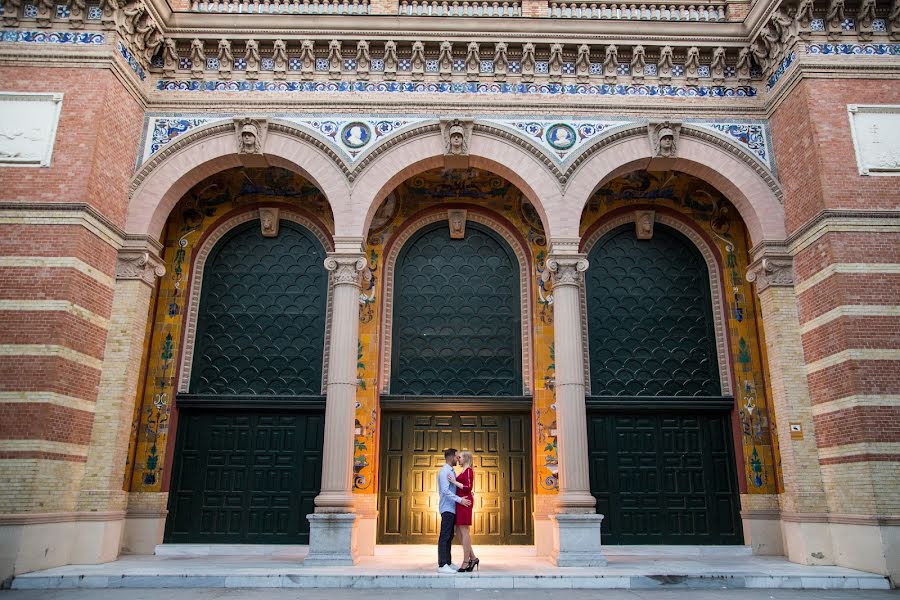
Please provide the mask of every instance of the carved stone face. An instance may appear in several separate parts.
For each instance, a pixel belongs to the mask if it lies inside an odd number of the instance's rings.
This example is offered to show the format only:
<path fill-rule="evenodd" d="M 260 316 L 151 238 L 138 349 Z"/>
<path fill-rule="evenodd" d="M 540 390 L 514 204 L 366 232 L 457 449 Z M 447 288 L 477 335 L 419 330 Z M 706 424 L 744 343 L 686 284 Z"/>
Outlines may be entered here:
<path fill-rule="evenodd" d="M 264 214 L 262 218 L 262 230 L 268 232 L 274 230 L 274 220 L 270 214 Z"/>
<path fill-rule="evenodd" d="M 256 126 L 249 124 L 243 126 L 241 133 L 241 153 L 255 153 L 259 151 L 257 140 L 258 139 Z"/>
<path fill-rule="evenodd" d="M 450 153 L 458 155 L 463 153 L 464 139 L 463 132 L 457 129 L 453 129 L 455 130 L 451 130 L 449 138 L 450 149 Z"/>
<path fill-rule="evenodd" d="M 659 133 L 658 150 L 658 155 L 665 157 L 673 157 L 675 154 L 675 139 L 673 130 L 667 127 L 666 127 L 661 129 Z"/>
<path fill-rule="evenodd" d="M 649 214 L 645 214 L 640 217 L 639 223 L 639 233 L 648 236 L 652 233 L 653 226 L 653 222 L 652 218 Z"/>

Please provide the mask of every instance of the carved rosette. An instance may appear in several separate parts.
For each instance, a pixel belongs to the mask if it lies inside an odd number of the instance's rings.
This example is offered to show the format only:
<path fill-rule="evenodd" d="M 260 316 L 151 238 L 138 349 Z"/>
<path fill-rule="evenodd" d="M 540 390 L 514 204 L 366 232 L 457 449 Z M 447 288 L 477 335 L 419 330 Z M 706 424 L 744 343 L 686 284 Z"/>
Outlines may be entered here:
<path fill-rule="evenodd" d="M 749 265 L 745 279 L 756 286 L 757 293 L 761 293 L 770 286 L 781 287 L 790 287 L 794 285 L 793 262 L 791 256 L 766 257 L 762 258 Z"/>
<path fill-rule="evenodd" d="M 325 268 L 331 273 L 332 282 L 336 285 L 349 285 L 359 288 L 360 284 L 359 274 L 367 265 L 367 261 L 365 256 L 358 254 L 351 254 L 347 255 L 330 255 L 325 259 L 324 264 Z"/>
<path fill-rule="evenodd" d="M 589 263 L 585 257 L 576 255 L 577 256 L 554 257 L 550 257 L 547 262 L 547 268 L 555 274 L 554 288 L 568 285 L 579 286 L 582 280 L 582 273 L 586 271 Z"/>
<path fill-rule="evenodd" d="M 155 284 L 156 279 L 163 276 L 166 270 L 162 260 L 154 254 L 144 250 L 123 249 L 118 252 L 116 267 L 116 280 L 139 280 L 151 286 Z"/>

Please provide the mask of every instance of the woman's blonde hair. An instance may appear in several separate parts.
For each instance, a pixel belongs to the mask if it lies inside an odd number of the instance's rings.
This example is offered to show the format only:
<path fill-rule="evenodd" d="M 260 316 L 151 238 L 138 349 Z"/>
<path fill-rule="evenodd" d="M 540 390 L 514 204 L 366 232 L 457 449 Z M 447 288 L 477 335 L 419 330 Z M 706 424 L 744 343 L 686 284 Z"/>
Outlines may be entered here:
<path fill-rule="evenodd" d="M 460 462 L 462 467 L 467 468 L 473 466 L 473 456 L 471 452 L 467 451 L 460 452 Z"/>

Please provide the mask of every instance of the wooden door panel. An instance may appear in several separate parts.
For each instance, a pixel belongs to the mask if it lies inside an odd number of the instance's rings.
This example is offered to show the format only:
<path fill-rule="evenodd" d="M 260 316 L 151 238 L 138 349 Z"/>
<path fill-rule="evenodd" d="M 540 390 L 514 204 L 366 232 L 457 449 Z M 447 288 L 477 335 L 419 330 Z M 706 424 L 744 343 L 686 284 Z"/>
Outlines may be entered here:
<path fill-rule="evenodd" d="M 447 447 L 473 451 L 475 461 L 475 509 L 472 528 L 473 544 L 532 543 L 530 448 L 530 421 L 527 415 L 492 415 L 470 414 L 461 415 L 408 413 L 404 415 L 392 414 L 384 419 L 381 490 L 381 505 L 378 535 L 379 543 L 406 543 L 429 544 L 436 542 L 439 528 L 437 474 L 444 462 L 442 451 Z"/>
<path fill-rule="evenodd" d="M 622 414 L 612 411 L 606 414 L 598 412 L 589 415 L 588 425 L 591 489 L 598 502 L 597 510 L 606 516 L 603 526 L 604 544 L 737 544 L 742 543 L 736 475 L 727 414 Z"/>

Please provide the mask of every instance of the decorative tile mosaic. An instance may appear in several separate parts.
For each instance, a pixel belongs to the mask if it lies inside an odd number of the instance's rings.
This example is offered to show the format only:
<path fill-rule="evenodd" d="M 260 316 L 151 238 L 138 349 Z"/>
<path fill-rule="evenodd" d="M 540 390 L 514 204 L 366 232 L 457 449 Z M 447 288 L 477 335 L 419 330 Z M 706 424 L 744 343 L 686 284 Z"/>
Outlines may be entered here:
<path fill-rule="evenodd" d="M 160 68 L 160 69 L 164 68 L 164 59 L 162 54 L 158 53 L 152 57 L 150 61 L 150 66 L 156 68 Z"/>
<path fill-rule="evenodd" d="M 732 122 L 696 121 L 686 120 L 687 123 L 720 133 L 747 151 L 773 172 L 775 171 L 774 157 L 771 152 L 771 143 L 768 125 L 763 121 L 749 122 L 751 121 Z"/>
<path fill-rule="evenodd" d="M 87 20 L 101 20 L 102 16 L 102 9 L 98 6 L 89 6 L 87 12 Z"/>
<path fill-rule="evenodd" d="M 563 163 L 566 158 L 574 155 L 590 141 L 611 128 L 631 122 L 626 120 L 599 121 L 593 120 L 552 120 L 492 119 L 488 118 L 484 120 L 499 124 L 523 133 L 533 142 L 540 146 L 545 153 L 559 163 Z"/>
<path fill-rule="evenodd" d="M 726 66 L 724 70 L 724 73 L 725 77 L 735 77 L 736 75 L 736 67 L 734 66 Z"/>
<path fill-rule="evenodd" d="M 219 58 L 206 58 L 206 69 L 211 71 L 219 69 Z"/>
<path fill-rule="evenodd" d="M 318 92 L 379 93 L 504 94 L 635 96 L 661 97 L 720 98 L 756 97 L 759 92 L 752 86 L 679 86 L 665 85 L 555 84 L 448 82 L 432 83 L 408 82 L 372 82 L 362 81 L 350 82 L 250 81 L 158 80 L 156 86 L 157 91 L 172 92 L 207 92 L 216 91 L 313 93 Z"/>
<path fill-rule="evenodd" d="M 846 18 L 841 23 L 841 29 L 845 31 L 851 31 L 855 29 L 855 20 L 850 18 Z"/>
<path fill-rule="evenodd" d="M 622 76 L 630 74 L 631 69 L 629 64 L 621 63 L 617 65 L 616 70 L 617 74 Z"/>
<path fill-rule="evenodd" d="M 872 23 L 872 30 L 875 32 L 886 32 L 887 28 L 886 19 L 874 19 Z"/>
<path fill-rule="evenodd" d="M 272 71 L 274 68 L 274 58 L 261 58 L 261 70 L 268 71 Z"/>
<path fill-rule="evenodd" d="M 454 59 L 452 62 L 452 70 L 455 72 L 465 72 L 465 61 L 461 59 Z"/>
<path fill-rule="evenodd" d="M 33 43 L 70 44 L 83 44 L 92 45 L 105 43 L 105 39 L 104 34 L 100 33 L 86 32 L 52 32 L 36 31 L 8 30 L 0 33 L 0 42 Z"/>
<path fill-rule="evenodd" d="M 36 18 L 38 14 L 37 6 L 33 4 L 25 4 L 23 8 L 23 16 L 27 18 Z"/>
<path fill-rule="evenodd" d="M 698 76 L 701 78 L 710 78 L 710 65 L 700 65 L 698 68 Z"/>
<path fill-rule="evenodd" d="M 371 65 L 371 70 L 374 72 L 383 72 L 384 68 L 384 61 L 381 59 L 373 59 Z"/>
<path fill-rule="evenodd" d="M 574 63 L 572 63 L 566 62 L 568 63 L 563 63 L 562 68 L 562 73 L 568 75 L 576 74 L 575 73 L 575 67 Z"/>
<path fill-rule="evenodd" d="M 288 61 L 288 66 L 289 70 L 295 71 L 299 71 L 301 69 L 302 63 L 299 58 L 290 58 Z"/>
<path fill-rule="evenodd" d="M 425 65 L 425 71 L 430 73 L 434 73 L 439 72 L 439 64 L 437 60 L 426 60 Z"/>
<path fill-rule="evenodd" d="M 65 5 L 56 5 L 56 19 L 65 19 L 71 17 L 71 11 L 69 7 Z"/>
<path fill-rule="evenodd" d="M 812 19 L 810 22 L 810 31 L 815 32 L 825 32 L 825 24 L 824 19 Z"/>
<path fill-rule="evenodd" d="M 767 90 L 771 90 L 791 65 L 796 58 L 796 54 L 793 50 L 789 55 L 784 58 L 779 66 L 768 79 L 767 86 Z"/>
<path fill-rule="evenodd" d="M 549 63 L 545 61 L 535 61 L 534 73 L 545 74 L 549 72 Z"/>
<path fill-rule="evenodd" d="M 187 57 L 179 57 L 179 68 L 183 70 L 189 70 L 192 66 L 192 62 L 191 58 Z"/>
<path fill-rule="evenodd" d="M 656 76 L 657 74 L 657 65 L 655 64 L 646 64 L 644 68 L 644 74 L 650 76 Z"/>
<path fill-rule="evenodd" d="M 315 61 L 315 70 L 321 72 L 327 72 L 329 68 L 329 60 L 322 58 L 317 58 Z"/>
<path fill-rule="evenodd" d="M 126 61 L 130 67 L 138 76 L 142 80 L 144 80 L 146 75 L 144 70 L 138 61 L 126 47 L 119 41 L 117 41 L 117 48 L 120 54 Z"/>
<path fill-rule="evenodd" d="M 679 77 L 684 75 L 684 65 L 682 64 L 673 64 L 672 69 L 672 75 L 676 77 Z"/>
<path fill-rule="evenodd" d="M 146 125 L 144 146 L 139 165 L 144 162 L 148 157 L 181 135 L 195 128 L 208 123 L 225 119 L 227 117 L 196 117 L 162 116 L 160 117 L 149 117 Z"/>
<path fill-rule="evenodd" d="M 480 63 L 480 73 L 494 73 L 494 62 L 491 60 L 481 60 Z"/>
<path fill-rule="evenodd" d="M 397 70 L 399 71 L 411 71 L 411 59 L 398 59 Z"/>
<path fill-rule="evenodd" d="M 603 67 L 602 63 L 590 63 L 590 73 L 594 75 L 598 75 L 602 74 L 603 68 Z"/>
<path fill-rule="evenodd" d="M 352 58 L 348 58 L 343 60 L 343 67 L 345 71 L 355 71 L 357 67 L 357 60 Z"/>
<path fill-rule="evenodd" d="M 246 70 L 246 59 L 242 58 L 234 58 L 234 70 L 241 71 Z"/>
<path fill-rule="evenodd" d="M 879 55 L 900 56 L 900 43 L 888 44 L 834 44 L 826 43 L 824 44 L 811 44 L 807 46 L 806 51 L 808 54 L 819 55 Z"/>
<path fill-rule="evenodd" d="M 516 74 L 521 72 L 521 63 L 518 61 L 510 61 L 508 64 L 508 72 L 511 73 Z"/>

